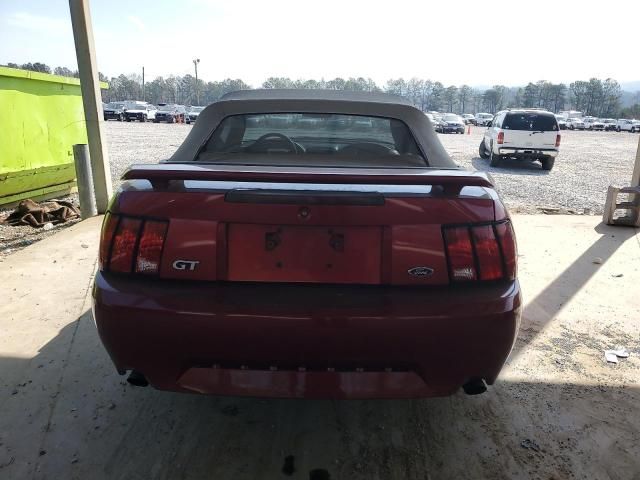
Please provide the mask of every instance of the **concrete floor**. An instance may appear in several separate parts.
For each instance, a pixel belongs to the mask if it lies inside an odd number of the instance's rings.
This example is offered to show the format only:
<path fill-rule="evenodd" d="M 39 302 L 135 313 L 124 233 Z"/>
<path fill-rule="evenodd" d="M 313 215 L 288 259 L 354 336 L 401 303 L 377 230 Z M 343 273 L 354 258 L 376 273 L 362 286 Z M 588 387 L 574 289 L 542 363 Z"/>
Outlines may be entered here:
<path fill-rule="evenodd" d="M 132 387 L 116 374 L 100 343 L 90 313 L 91 278 L 95 267 L 100 218 L 85 221 L 1 260 L 0 266 L 0 479 L 283 479 L 424 479 L 539 478 L 640 479 L 640 346 L 639 333 L 640 237 L 634 229 L 604 227 L 595 216 L 515 216 L 520 253 L 520 274 L 526 305 L 520 336 L 514 351 L 497 384 L 483 395 L 408 401 L 308 401 L 219 398 L 176 394 Z M 615 365 L 605 363 L 602 350 L 620 344 L 631 351 L 631 356 Z M 282 470 L 289 457 L 293 472 L 289 477 Z"/>

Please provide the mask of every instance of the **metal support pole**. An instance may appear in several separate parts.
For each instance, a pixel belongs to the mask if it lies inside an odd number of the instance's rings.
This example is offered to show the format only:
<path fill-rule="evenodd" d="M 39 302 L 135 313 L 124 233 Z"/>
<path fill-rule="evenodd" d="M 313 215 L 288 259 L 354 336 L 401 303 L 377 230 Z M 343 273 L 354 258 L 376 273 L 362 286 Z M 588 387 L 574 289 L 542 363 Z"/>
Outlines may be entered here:
<path fill-rule="evenodd" d="M 81 213 L 81 218 L 84 219 L 97 215 L 97 211 L 93 194 L 93 184 L 91 172 L 91 164 L 88 146 L 85 144 L 75 144 L 73 148 L 75 166 Z"/>
<path fill-rule="evenodd" d="M 90 154 L 97 210 L 100 214 L 106 212 L 109 200 L 112 194 L 112 188 L 108 154 L 103 140 L 102 125 L 103 119 L 102 104 L 89 6 L 88 0 L 69 0 L 70 11 L 78 66 Z"/>
<path fill-rule="evenodd" d="M 631 184 L 632 187 L 636 187 L 640 186 L 640 138 L 639 138 L 637 151 L 636 154 L 634 168 L 632 173 Z M 640 194 L 631 194 L 629 199 L 637 208 L 635 208 L 633 221 L 636 226 L 640 223 Z"/>
<path fill-rule="evenodd" d="M 634 167 L 632 175 L 631 184 L 631 186 L 639 186 L 640 184 L 640 139 L 639 137 L 638 147 L 636 155 Z"/>
<path fill-rule="evenodd" d="M 195 69 L 195 83 L 196 101 L 196 105 L 200 105 L 199 99 L 199 95 L 198 74 L 198 64 L 200 63 L 200 59 L 194 59 L 193 61 Z"/>
<path fill-rule="evenodd" d="M 145 94 L 145 69 L 143 65 L 142 70 L 142 100 L 143 102 L 146 101 Z"/>

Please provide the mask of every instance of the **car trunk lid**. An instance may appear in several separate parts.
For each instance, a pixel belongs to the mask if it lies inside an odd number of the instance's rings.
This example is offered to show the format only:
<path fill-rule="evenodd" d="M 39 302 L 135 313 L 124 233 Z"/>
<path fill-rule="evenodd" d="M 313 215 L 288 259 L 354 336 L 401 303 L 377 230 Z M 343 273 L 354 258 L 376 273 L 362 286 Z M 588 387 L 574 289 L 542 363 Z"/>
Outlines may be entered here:
<path fill-rule="evenodd" d="M 160 278 L 241 282 L 277 282 L 388 285 L 443 285 L 450 282 L 442 226 L 494 221 L 497 196 L 487 175 L 462 170 L 322 168 L 162 164 L 131 167 L 124 175 L 125 183 L 111 210 L 114 214 L 169 220 L 159 273 Z"/>

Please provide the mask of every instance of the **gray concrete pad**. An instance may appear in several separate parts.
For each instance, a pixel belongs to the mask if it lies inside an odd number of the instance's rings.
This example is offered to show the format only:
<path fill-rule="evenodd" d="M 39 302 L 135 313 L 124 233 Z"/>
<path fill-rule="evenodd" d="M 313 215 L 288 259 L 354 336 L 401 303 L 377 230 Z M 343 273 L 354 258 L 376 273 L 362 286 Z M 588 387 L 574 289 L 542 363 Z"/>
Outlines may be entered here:
<path fill-rule="evenodd" d="M 640 479 L 640 347 L 639 332 L 640 238 L 633 228 L 601 226 L 597 217 L 567 216 L 515 216 L 520 255 L 520 274 L 526 305 L 521 331 L 514 351 L 498 383 L 483 395 L 407 401 L 318 401 L 221 398 L 169 393 L 131 387 L 116 373 L 100 343 L 90 313 L 90 284 L 96 264 L 99 218 L 87 220 L 12 255 L 0 263 L 0 479 L 281 479 L 411 479 L 548 478 Z M 615 365 L 605 363 L 603 350 L 619 344 L 631 350 L 631 356 Z M 282 471 L 287 456 L 292 456 L 295 471 L 288 477 Z"/>

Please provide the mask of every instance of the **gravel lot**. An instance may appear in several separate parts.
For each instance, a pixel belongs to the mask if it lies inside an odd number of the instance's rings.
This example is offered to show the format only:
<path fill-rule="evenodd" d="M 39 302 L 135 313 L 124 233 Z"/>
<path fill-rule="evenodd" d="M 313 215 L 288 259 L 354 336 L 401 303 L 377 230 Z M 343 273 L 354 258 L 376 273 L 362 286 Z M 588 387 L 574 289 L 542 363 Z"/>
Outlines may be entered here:
<path fill-rule="evenodd" d="M 478 147 L 486 128 L 473 126 L 470 135 L 449 134 L 438 136 L 455 161 L 468 168 L 489 172 L 493 176 L 506 204 L 513 213 L 538 213 L 560 208 L 559 213 L 593 214 L 598 215 L 602 213 L 607 188 L 610 184 L 627 185 L 630 179 L 638 143 L 638 135 L 622 132 L 563 131 L 561 151 L 554 168 L 551 172 L 542 171 L 538 162 L 505 161 L 500 168 L 494 168 L 478 156 Z M 120 175 L 133 163 L 155 163 L 170 156 L 181 143 L 192 127 L 184 124 L 124 123 L 109 121 L 105 126 L 109 150 L 114 188 L 118 187 Z M 14 228 L 0 225 L 0 258 L 66 226 L 60 225 L 48 232 L 27 227 Z M 0 209 L 0 220 L 9 213 Z M 72 196 L 71 201 L 77 201 L 77 196 Z"/>
<path fill-rule="evenodd" d="M 552 171 L 543 171 L 538 162 L 504 161 L 499 168 L 489 167 L 489 161 L 481 159 L 477 153 L 485 128 L 473 126 L 471 135 L 448 134 L 439 136 L 446 149 L 456 162 L 468 168 L 489 172 L 493 177 L 505 201 L 511 212 L 528 213 L 540 213 L 542 208 L 555 207 L 579 213 L 602 214 L 607 188 L 611 184 L 626 185 L 630 182 L 636 151 L 638 147 L 638 135 L 624 132 L 562 131 L 562 138 L 560 154 Z"/>

